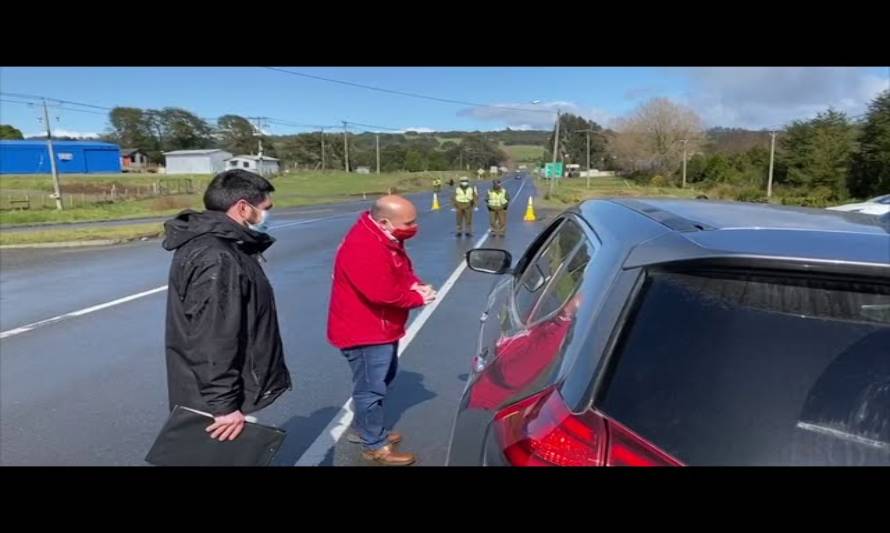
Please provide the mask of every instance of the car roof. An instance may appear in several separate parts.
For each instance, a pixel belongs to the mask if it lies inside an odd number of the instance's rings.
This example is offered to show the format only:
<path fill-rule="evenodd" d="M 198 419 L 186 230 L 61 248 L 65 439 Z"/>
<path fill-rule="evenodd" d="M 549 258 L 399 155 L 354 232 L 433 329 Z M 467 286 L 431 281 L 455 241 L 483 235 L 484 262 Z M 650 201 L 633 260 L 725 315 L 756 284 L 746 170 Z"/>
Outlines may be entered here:
<path fill-rule="evenodd" d="M 890 218 L 838 211 L 754 203 L 658 198 L 616 199 L 592 200 L 579 204 L 578 209 L 582 217 L 592 220 L 604 202 L 620 205 L 668 230 L 661 237 L 634 243 L 625 264 L 626 268 L 667 262 L 711 258 L 744 258 L 755 260 L 797 262 L 840 266 L 854 270 L 860 267 L 873 271 L 875 266 L 884 275 L 890 276 Z"/>

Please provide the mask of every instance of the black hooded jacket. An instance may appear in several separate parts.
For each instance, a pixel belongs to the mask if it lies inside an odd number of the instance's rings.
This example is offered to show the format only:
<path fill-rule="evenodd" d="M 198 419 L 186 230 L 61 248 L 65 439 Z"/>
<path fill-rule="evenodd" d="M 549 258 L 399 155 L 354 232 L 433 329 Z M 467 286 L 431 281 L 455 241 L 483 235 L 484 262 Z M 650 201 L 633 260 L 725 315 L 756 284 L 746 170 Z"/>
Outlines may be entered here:
<path fill-rule="evenodd" d="M 264 408 L 291 387 L 291 379 L 285 363 L 272 288 L 256 257 L 274 243 L 274 238 L 239 225 L 224 213 L 212 211 L 198 212 L 187 210 L 165 223 L 166 234 L 162 247 L 174 252 L 169 278 L 166 326 L 166 355 L 170 409 L 178 404 L 218 416 L 238 410 L 248 413 Z"/>

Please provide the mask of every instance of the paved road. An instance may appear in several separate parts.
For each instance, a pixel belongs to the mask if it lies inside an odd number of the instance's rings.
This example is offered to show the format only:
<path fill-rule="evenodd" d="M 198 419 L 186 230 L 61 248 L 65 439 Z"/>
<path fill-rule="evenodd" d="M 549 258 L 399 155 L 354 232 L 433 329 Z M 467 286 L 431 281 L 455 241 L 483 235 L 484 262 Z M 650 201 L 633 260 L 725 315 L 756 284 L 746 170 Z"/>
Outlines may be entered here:
<path fill-rule="evenodd" d="M 105 248 L 54 250 L 4 250 L 0 255 L 0 342 L 0 465 L 144 465 L 143 458 L 167 415 L 163 343 L 165 290 L 170 257 L 155 240 Z M 293 375 L 294 389 L 258 415 L 262 422 L 285 428 L 288 436 L 275 464 L 363 465 L 358 448 L 342 439 L 337 443 L 326 431 L 349 398 L 351 381 L 348 366 L 337 350 L 327 344 L 324 333 L 334 251 L 347 230 L 369 202 L 329 205 L 324 213 L 273 211 L 273 233 L 279 241 L 268 251 L 266 268 L 276 292 L 288 364 Z M 478 330 L 479 313 L 495 278 L 465 270 L 407 347 L 400 360 L 400 371 L 387 407 L 389 421 L 407 436 L 402 448 L 419 453 L 421 465 L 443 465 L 451 421 L 468 370 Z M 464 254 L 482 238 L 487 228 L 487 211 L 477 211 L 474 238 L 454 238 L 454 214 L 446 197 L 440 211 L 430 211 L 431 193 L 409 195 L 421 209 L 421 233 L 407 245 L 420 276 L 440 288 L 462 263 Z M 521 221 L 533 185 L 530 179 L 504 181 L 515 198 L 509 213 L 507 238 L 487 239 L 484 245 L 504 247 L 518 256 L 542 226 Z M 110 302 L 115 304 L 76 316 L 65 314 Z M 54 318 L 58 319 L 29 330 L 23 326 Z M 121 302 L 126 296 L 148 294 Z"/>
<path fill-rule="evenodd" d="M 119 220 L 78 222 L 66 223 L 40 223 L 21 225 L 0 224 L 0 231 L 7 233 L 23 233 L 62 229 L 84 229 L 102 227 L 113 227 L 152 223 L 161 223 L 170 217 L 142 217 Z M 362 205 L 367 205 L 367 201 L 355 200 L 342 203 L 283 208 L 276 209 L 276 215 L 284 217 L 297 217 L 320 216 L 347 208 L 359 209 Z"/>

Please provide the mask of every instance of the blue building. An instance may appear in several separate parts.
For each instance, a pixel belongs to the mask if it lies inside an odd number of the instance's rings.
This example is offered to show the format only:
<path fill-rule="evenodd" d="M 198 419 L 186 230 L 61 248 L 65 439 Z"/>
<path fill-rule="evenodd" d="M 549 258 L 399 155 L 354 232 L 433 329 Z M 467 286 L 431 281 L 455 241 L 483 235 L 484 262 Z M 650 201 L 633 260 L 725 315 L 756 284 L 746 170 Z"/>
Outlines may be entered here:
<path fill-rule="evenodd" d="M 53 141 L 58 173 L 121 173 L 121 155 L 119 146 L 110 143 L 87 141 Z M 47 174 L 52 172 L 46 140 L 2 140 L 0 144 L 0 174 Z"/>

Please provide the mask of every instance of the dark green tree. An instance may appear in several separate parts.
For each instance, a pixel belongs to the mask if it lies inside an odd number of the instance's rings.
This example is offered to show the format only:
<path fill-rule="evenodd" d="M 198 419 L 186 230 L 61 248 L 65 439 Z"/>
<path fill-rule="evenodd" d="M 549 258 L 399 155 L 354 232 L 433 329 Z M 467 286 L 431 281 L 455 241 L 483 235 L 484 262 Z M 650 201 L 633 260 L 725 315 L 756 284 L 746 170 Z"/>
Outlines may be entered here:
<path fill-rule="evenodd" d="M 22 132 L 16 128 L 10 125 L 4 124 L 0 124 L 0 139 L 11 140 L 19 140 L 24 139 Z"/>
<path fill-rule="evenodd" d="M 853 156 L 849 182 L 850 193 L 855 197 L 867 198 L 883 194 L 890 194 L 890 89 L 881 94 L 870 103 L 864 122 L 859 140 L 860 148 L 858 153 Z"/>
<path fill-rule="evenodd" d="M 854 127 L 844 113 L 830 109 L 811 120 L 793 122 L 782 136 L 780 157 L 787 171 L 781 180 L 792 186 L 804 189 L 813 190 L 817 188 L 830 191 L 829 200 L 842 200 L 848 197 L 847 182 L 852 157 L 856 148 Z"/>
<path fill-rule="evenodd" d="M 229 114 L 221 117 L 217 120 L 216 136 L 221 148 L 236 155 L 241 154 L 253 154 L 257 152 L 258 148 L 258 140 L 256 129 L 250 121 L 243 117 Z M 272 143 L 265 141 L 263 150 L 267 152 L 272 149 Z"/>

